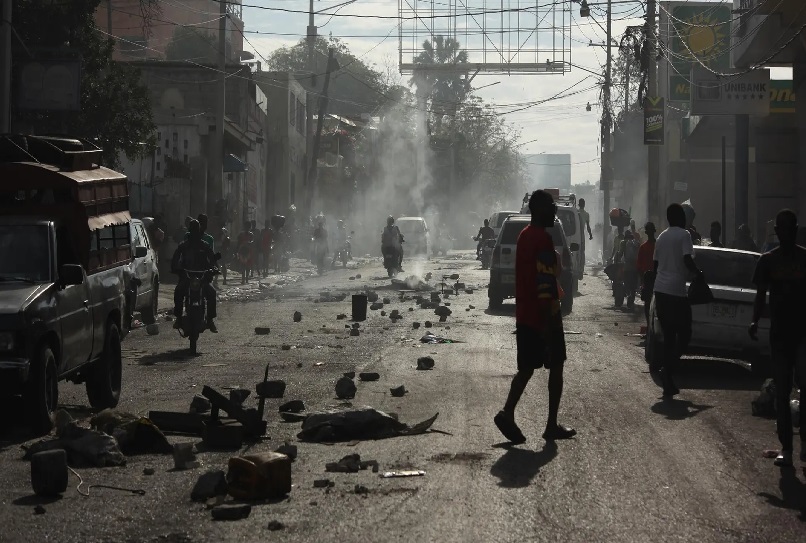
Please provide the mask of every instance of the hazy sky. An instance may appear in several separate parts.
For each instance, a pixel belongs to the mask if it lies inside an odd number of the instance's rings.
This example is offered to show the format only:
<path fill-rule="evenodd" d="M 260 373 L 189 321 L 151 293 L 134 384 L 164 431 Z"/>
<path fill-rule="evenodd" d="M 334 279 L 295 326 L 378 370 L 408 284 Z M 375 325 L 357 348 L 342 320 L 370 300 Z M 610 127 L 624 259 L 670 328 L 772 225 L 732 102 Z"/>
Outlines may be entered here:
<path fill-rule="evenodd" d="M 506 115 L 506 119 L 521 128 L 522 153 L 570 153 L 572 157 L 572 182 L 599 181 L 599 121 L 602 112 L 598 105 L 600 90 L 597 86 L 586 92 Z M 480 73 L 473 82 L 474 88 L 501 82 L 477 91 L 477 95 L 494 104 L 500 105 L 504 111 L 514 108 L 510 104 L 535 101 L 551 97 L 576 84 L 575 90 L 597 85 L 603 79 L 590 73 L 602 74 L 605 61 L 605 47 L 589 46 L 590 41 L 603 45 L 605 37 L 605 0 L 590 0 L 591 18 L 580 18 L 578 3 L 571 6 L 570 35 L 566 35 L 566 43 L 570 45 L 573 69 L 567 74 L 523 75 L 487 75 Z M 382 70 L 390 66 L 396 71 L 398 64 L 398 0 L 359 0 L 338 10 L 339 15 L 377 15 L 391 18 L 330 17 L 324 14 L 316 15 L 320 35 L 332 34 L 343 39 L 354 55 Z M 306 12 L 294 13 L 245 7 L 243 15 L 248 41 L 244 48 L 266 58 L 277 47 L 295 44 L 306 33 L 308 2 L 304 0 L 245 0 L 243 3 Z M 618 39 L 628 25 L 643 25 L 644 6 L 641 1 L 613 0 L 613 38 Z M 322 10 L 340 4 L 343 0 L 314 0 L 314 10 Z M 487 10 L 518 6 L 517 0 L 509 0 L 503 4 L 487 1 Z M 476 13 L 483 8 L 480 0 L 464 1 Z M 588 101 L 593 106 L 592 112 L 585 111 Z M 539 5 L 549 5 L 549 1 L 537 0 Z M 481 61 L 471 55 L 470 62 Z M 406 82 L 409 76 L 403 76 L 400 81 Z M 266 34 L 253 34 L 248 31 L 257 31 Z"/>

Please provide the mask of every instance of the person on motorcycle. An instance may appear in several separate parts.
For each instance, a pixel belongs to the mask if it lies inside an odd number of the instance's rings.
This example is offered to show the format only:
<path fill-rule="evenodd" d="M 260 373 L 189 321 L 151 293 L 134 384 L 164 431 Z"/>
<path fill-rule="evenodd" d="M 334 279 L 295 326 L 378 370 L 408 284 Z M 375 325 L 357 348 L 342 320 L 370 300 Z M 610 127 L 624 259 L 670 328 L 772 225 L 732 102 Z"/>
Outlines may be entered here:
<path fill-rule="evenodd" d="M 477 260 L 481 260 L 481 251 L 484 244 L 487 240 L 495 238 L 495 232 L 492 227 L 489 226 L 489 220 L 485 218 L 484 222 L 484 226 L 480 228 L 479 233 L 472 239 L 478 242 L 477 247 Z"/>
<path fill-rule="evenodd" d="M 201 236 L 202 241 L 209 245 L 212 251 L 215 251 L 215 241 L 212 235 L 210 235 L 207 231 L 209 220 L 207 215 L 203 213 L 198 215 L 197 220 L 200 228 Z M 190 231 L 188 225 L 188 232 L 185 233 L 184 240 L 187 241 L 190 236 Z"/>
<path fill-rule="evenodd" d="M 316 218 L 316 223 L 312 235 L 312 239 L 314 243 L 314 261 L 319 268 L 324 262 L 324 258 L 328 251 L 328 234 L 325 225 L 325 217 L 321 213 Z"/>
<path fill-rule="evenodd" d="M 222 253 L 222 257 L 221 266 L 223 278 L 223 284 L 227 285 L 227 269 L 230 259 L 231 241 L 227 227 L 222 227 L 220 234 L 220 245 Z"/>
<path fill-rule="evenodd" d="M 398 266 L 399 271 L 403 272 L 402 265 L 403 254 L 402 245 L 404 239 L 398 227 L 394 224 L 395 220 L 391 215 L 387 219 L 387 224 L 382 233 L 382 255 L 388 250 L 394 251 L 397 256 Z"/>
<path fill-rule="evenodd" d="M 332 265 L 334 267 L 339 256 L 340 251 L 344 250 L 347 254 L 347 259 L 351 259 L 351 249 L 347 234 L 346 226 L 343 220 L 339 220 L 337 224 L 337 228 L 334 234 L 335 249 L 333 256 Z"/>
<path fill-rule="evenodd" d="M 202 238 L 201 229 L 198 221 L 192 219 L 188 228 L 189 237 L 179 245 L 172 258 L 171 271 L 179 276 L 179 280 L 174 292 L 174 313 L 176 317 L 174 328 L 178 329 L 182 327 L 184 294 L 188 284 L 188 280 L 185 270 L 210 270 L 215 266 L 216 258 L 211 247 Z M 214 333 L 218 332 L 214 320 L 216 316 L 216 292 L 209 281 L 205 281 L 202 287 L 202 291 L 207 303 L 207 325 L 209 330 Z"/>

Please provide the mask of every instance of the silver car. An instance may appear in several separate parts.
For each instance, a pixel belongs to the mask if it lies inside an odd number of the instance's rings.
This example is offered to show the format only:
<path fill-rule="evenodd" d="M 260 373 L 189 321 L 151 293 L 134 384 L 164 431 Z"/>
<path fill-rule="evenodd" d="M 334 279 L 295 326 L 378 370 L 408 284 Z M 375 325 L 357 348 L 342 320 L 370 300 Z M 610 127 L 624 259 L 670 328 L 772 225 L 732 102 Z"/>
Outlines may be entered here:
<path fill-rule="evenodd" d="M 146 227 L 141 219 L 132 219 L 130 223 L 131 235 L 131 241 L 135 256 L 130 266 L 130 274 L 139 280 L 134 307 L 134 312 L 140 312 L 142 320 L 145 324 L 151 324 L 155 322 L 158 306 L 158 298 L 160 281 L 157 265 L 157 255 L 154 247 L 148 235 Z"/>
<path fill-rule="evenodd" d="M 748 327 L 752 319 L 756 291 L 752 278 L 760 253 L 721 248 L 694 246 L 694 259 L 701 269 L 715 299 L 712 303 L 692 306 L 692 338 L 687 354 L 713 356 L 750 361 L 754 372 L 765 373 L 770 352 L 769 341 L 770 321 L 766 313 L 759 322 L 758 341 L 751 340 L 748 333 Z M 650 308 L 650 324 L 645 345 L 645 355 L 651 369 L 662 367 L 663 337 L 653 298 Z"/>

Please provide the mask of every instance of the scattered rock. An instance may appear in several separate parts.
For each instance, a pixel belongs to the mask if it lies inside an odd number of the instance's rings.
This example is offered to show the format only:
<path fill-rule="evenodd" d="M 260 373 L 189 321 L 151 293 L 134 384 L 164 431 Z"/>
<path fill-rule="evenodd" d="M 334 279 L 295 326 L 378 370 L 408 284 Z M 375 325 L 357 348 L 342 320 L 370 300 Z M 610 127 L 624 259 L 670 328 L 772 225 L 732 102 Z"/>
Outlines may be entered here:
<path fill-rule="evenodd" d="M 191 492 L 191 500 L 197 502 L 205 502 L 209 499 L 218 496 L 226 495 L 228 487 L 225 473 L 221 470 L 207 471 L 199 477 Z"/>
<path fill-rule="evenodd" d="M 434 325 L 429 321 L 426 321 L 424 324 L 425 328 L 430 328 Z"/>
<path fill-rule="evenodd" d="M 364 372 L 359 374 L 359 379 L 366 382 L 375 381 L 379 380 L 380 376 L 379 373 L 373 372 Z"/>
<path fill-rule="evenodd" d="M 34 514 L 39 515 L 44 514 L 46 513 L 46 509 L 41 505 L 36 505 L 34 508 Z"/>
<path fill-rule="evenodd" d="M 382 311 L 381 310 L 380 315 L 385 317 L 387 315 L 386 311 Z"/>
<path fill-rule="evenodd" d="M 372 291 L 367 293 L 367 300 L 371 303 L 376 303 L 379 298 L 379 296 L 376 292 Z"/>
<path fill-rule="evenodd" d="M 399 310 L 393 310 L 390 314 L 390 318 L 394 320 L 402 318 L 401 314 L 400 314 Z"/>
<path fill-rule="evenodd" d="M 350 336 L 356 337 L 360 335 L 360 333 L 358 329 L 357 328 L 353 328 L 350 332 Z"/>
<path fill-rule="evenodd" d="M 229 400 L 237 405 L 242 405 L 246 399 L 251 395 L 251 391 L 247 389 L 238 388 L 230 390 L 229 395 Z"/>
<path fill-rule="evenodd" d="M 295 422 L 303 422 L 307 419 L 307 415 L 298 413 L 286 412 L 281 412 L 280 415 L 282 419 L 286 422 L 294 423 Z"/>
<path fill-rule="evenodd" d="M 298 311 L 295 311 L 293 315 L 293 321 L 297 323 L 302 321 L 302 314 Z"/>
<path fill-rule="evenodd" d="M 387 297 L 386 297 L 382 299 L 383 304 L 389 304 L 391 303 L 391 299 Z"/>
<path fill-rule="evenodd" d="M 468 294 L 473 294 L 474 290 L 470 288 L 466 289 L 465 288 L 465 293 Z"/>
<path fill-rule="evenodd" d="M 329 488 L 335 486 L 335 483 L 329 479 L 319 479 L 314 481 L 314 485 L 313 483 L 314 488 Z"/>
<path fill-rule="evenodd" d="M 199 466 L 199 462 L 196 460 L 196 456 L 193 448 L 194 444 L 190 442 L 185 442 L 183 443 L 177 443 L 173 445 L 173 455 L 175 467 L 176 470 L 185 470 L 194 468 Z"/>
<path fill-rule="evenodd" d="M 245 504 L 243 505 L 223 505 L 212 508 L 212 519 L 220 521 L 232 521 L 244 519 L 250 517 L 252 506 Z"/>
<path fill-rule="evenodd" d="M 326 472 L 345 473 L 357 473 L 361 468 L 361 460 L 359 454 L 353 454 L 351 455 L 347 455 L 337 462 L 333 462 L 326 464 Z"/>
<path fill-rule="evenodd" d="M 281 347 L 281 348 L 283 351 L 287 351 L 291 350 L 291 345 L 287 344 L 283 344 Z"/>
<path fill-rule="evenodd" d="M 458 273 L 455 273 L 451 275 L 450 274 L 449 279 L 454 280 L 458 280 L 460 276 Z"/>
<path fill-rule="evenodd" d="M 151 476 L 155 474 L 155 469 L 153 468 L 144 468 L 143 471 L 143 475 L 147 476 Z"/>
<path fill-rule="evenodd" d="M 422 357 L 418 358 L 417 363 L 417 370 L 430 370 L 434 368 L 435 363 L 434 359 L 429 356 L 425 356 L 427 357 Z"/>
<path fill-rule="evenodd" d="M 279 406 L 279 412 L 299 413 L 305 410 L 305 403 L 301 400 L 292 400 Z"/>
<path fill-rule="evenodd" d="M 336 316 L 337 320 L 342 320 L 346 319 L 347 315 L 345 314 L 340 314 Z"/>
<path fill-rule="evenodd" d="M 353 276 L 349 277 L 350 282 L 351 281 L 353 281 L 357 278 L 354 276 Z"/>
<path fill-rule="evenodd" d="M 406 387 L 402 385 L 396 388 L 392 388 L 391 387 L 390 392 L 393 397 L 400 397 L 404 396 L 407 392 L 408 391 L 404 388 Z"/>
<path fill-rule="evenodd" d="M 421 325 L 419 322 L 413 322 L 412 325 L 413 329 L 419 329 Z"/>
<path fill-rule="evenodd" d="M 190 405 L 190 413 L 208 413 L 211 409 L 211 403 L 208 399 L 203 396 L 199 395 L 195 395 Z"/>
<path fill-rule="evenodd" d="M 343 373 L 344 377 L 346 377 L 350 379 L 354 379 L 356 374 L 355 370 L 350 372 L 345 372 Z"/>
<path fill-rule="evenodd" d="M 409 312 L 413 312 L 414 310 L 414 308 L 413 307 L 409 307 L 408 310 Z"/>
<path fill-rule="evenodd" d="M 381 439 L 410 435 L 419 435 L 428 430 L 435 421 L 438 414 L 413 426 L 400 422 L 397 417 L 369 407 L 344 411 L 327 411 L 310 414 L 302 426 L 302 430 L 297 436 L 300 440 L 308 442 L 340 442 L 358 440 Z"/>
<path fill-rule="evenodd" d="M 443 322 L 443 323 L 447 321 L 447 317 L 443 315 L 444 316 L 440 316 L 439 321 L 439 322 Z"/>
<path fill-rule="evenodd" d="M 354 323 L 353 323 L 351 327 L 354 329 L 359 329 L 360 327 L 360 323 L 356 322 Z"/>
<path fill-rule="evenodd" d="M 361 279 L 362 277 L 362 275 L 360 274 L 356 274 L 356 279 Z"/>
<path fill-rule="evenodd" d="M 336 382 L 335 388 L 336 396 L 340 399 L 350 399 L 354 398 L 357 390 L 357 388 L 353 380 L 347 377 L 342 377 Z"/>
<path fill-rule="evenodd" d="M 283 398 L 286 387 L 286 384 L 284 380 L 272 380 L 264 382 L 260 382 L 255 385 L 255 389 L 258 396 L 264 398 Z"/>
<path fill-rule="evenodd" d="M 369 491 L 365 486 L 358 484 L 356 484 L 354 490 L 355 494 L 360 495 L 366 495 L 370 492 Z"/>
<path fill-rule="evenodd" d="M 437 308 L 436 308 L 434 312 L 437 315 L 441 317 L 446 317 L 451 315 L 452 314 L 452 310 L 446 306 L 441 306 Z"/>
<path fill-rule="evenodd" d="M 469 305 L 469 309 L 473 310 L 473 309 L 477 308 L 473 305 Z"/>
<path fill-rule="evenodd" d="M 268 523 L 267 529 L 271 531 L 279 531 L 285 529 L 285 525 L 281 522 L 276 520 L 273 520 Z"/>
<path fill-rule="evenodd" d="M 260 335 L 266 335 L 270 333 L 270 328 L 268 327 L 255 327 L 255 334 Z"/>
<path fill-rule="evenodd" d="M 159 326 L 160 325 L 152 323 L 154 324 L 150 324 L 146 325 L 146 331 L 148 335 L 152 336 L 159 335 Z"/>
<path fill-rule="evenodd" d="M 378 302 L 377 302 L 370 304 L 370 310 L 377 311 L 375 310 L 379 310 L 383 308 L 383 304 Z"/>
<path fill-rule="evenodd" d="M 298 455 L 298 448 L 296 445 L 292 445 L 286 442 L 275 450 L 275 452 L 288 456 L 291 461 L 295 461 Z"/>

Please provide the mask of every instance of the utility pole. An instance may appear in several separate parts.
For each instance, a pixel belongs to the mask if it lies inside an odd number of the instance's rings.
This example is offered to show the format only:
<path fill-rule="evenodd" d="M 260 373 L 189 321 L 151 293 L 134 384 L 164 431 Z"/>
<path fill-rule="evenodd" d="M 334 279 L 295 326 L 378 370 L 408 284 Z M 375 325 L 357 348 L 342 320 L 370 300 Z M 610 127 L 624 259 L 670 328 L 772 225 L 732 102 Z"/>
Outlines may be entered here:
<path fill-rule="evenodd" d="M 611 102 L 612 50 L 611 42 L 612 36 L 612 0 L 608 0 L 607 5 L 606 46 L 607 56 L 605 78 L 603 90 L 603 112 L 601 124 L 601 184 L 603 192 L 603 222 L 602 255 L 604 262 L 608 246 L 608 235 L 609 227 L 608 222 L 610 206 L 610 186 L 612 182 L 612 174 L 610 150 L 611 112 Z"/>
<path fill-rule="evenodd" d="M 0 0 L 2 3 L 2 24 L 0 24 L 0 134 L 11 132 L 11 73 L 12 65 L 11 36 L 12 0 Z"/>
<path fill-rule="evenodd" d="M 314 137 L 312 149 L 312 153 L 308 178 L 310 182 L 307 197 L 307 206 L 310 215 L 314 212 L 312 208 L 317 190 L 318 170 L 318 155 L 324 118 L 326 114 L 328 105 L 328 94 L 331 72 L 336 62 L 334 58 L 335 50 L 332 48 L 329 49 L 328 59 L 322 96 L 320 98 L 316 130 Z"/>
<path fill-rule="evenodd" d="M 309 86 L 311 91 L 306 93 L 306 123 L 305 134 L 306 150 L 309 157 L 313 156 L 314 163 L 316 159 L 314 151 L 310 130 L 312 125 L 312 115 L 314 102 L 312 98 L 317 86 L 315 60 L 315 44 L 317 36 L 317 28 L 314 22 L 314 0 L 310 0 L 309 5 L 309 19 L 306 36 L 307 46 L 307 63 L 309 75 Z M 306 190 L 306 199 L 312 203 L 312 194 L 314 181 L 310 177 L 310 169 L 305 171 L 305 177 L 304 181 Z M 313 214 L 311 209 L 304 211 L 310 216 Z"/>
<path fill-rule="evenodd" d="M 645 35 L 647 40 L 648 52 L 648 95 L 655 97 L 659 96 L 657 68 L 656 0 L 647 0 L 647 7 L 646 28 Z M 648 160 L 647 213 L 648 220 L 655 221 L 659 226 L 661 219 L 659 188 L 660 145 L 648 145 Z"/>
<path fill-rule="evenodd" d="M 227 5 L 226 1 L 219 1 L 220 10 L 218 54 L 218 78 L 216 84 L 215 113 L 215 130 L 212 137 L 212 147 L 210 155 L 210 166 L 205 191 L 207 197 L 205 207 L 209 215 L 213 215 L 217 202 L 223 197 L 223 167 L 226 93 L 226 43 L 227 21 Z"/>

